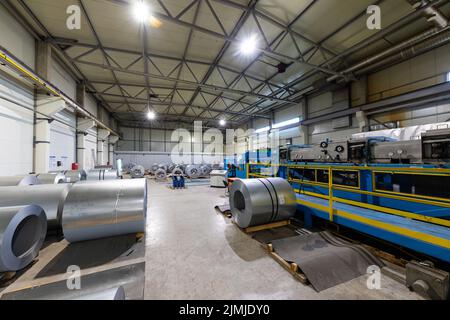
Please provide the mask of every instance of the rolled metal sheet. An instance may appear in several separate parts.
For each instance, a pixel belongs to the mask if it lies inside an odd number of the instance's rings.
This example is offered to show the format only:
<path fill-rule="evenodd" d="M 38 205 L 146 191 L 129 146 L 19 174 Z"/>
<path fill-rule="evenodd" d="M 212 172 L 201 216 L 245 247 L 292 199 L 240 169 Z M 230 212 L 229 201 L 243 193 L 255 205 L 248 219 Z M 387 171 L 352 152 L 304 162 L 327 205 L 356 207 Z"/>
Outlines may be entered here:
<path fill-rule="evenodd" d="M 192 178 L 196 178 L 200 177 L 201 173 L 200 167 L 196 165 L 188 165 L 186 168 L 185 173 L 188 177 Z"/>
<path fill-rule="evenodd" d="M 40 183 L 36 176 L 34 175 L 19 175 L 15 176 L 12 176 L 0 177 L 0 186 L 18 186 L 31 185 L 35 185 Z"/>
<path fill-rule="evenodd" d="M 176 167 L 177 166 L 173 163 L 172 162 L 169 166 L 168 164 L 167 173 L 169 173 L 173 172 L 173 171 Z"/>
<path fill-rule="evenodd" d="M 0 272 L 13 271 L 17 271 L 22 269 L 32 262 L 37 256 L 46 236 L 47 225 L 47 221 L 45 213 L 41 207 L 33 205 L 28 206 L 0 207 Z"/>
<path fill-rule="evenodd" d="M 117 172 L 116 170 L 106 169 L 92 169 L 87 172 L 87 175 L 86 180 L 90 181 L 109 180 L 117 179 L 118 177 Z"/>
<path fill-rule="evenodd" d="M 207 164 L 204 164 L 200 166 L 200 175 L 203 176 L 207 176 L 211 173 L 212 169 L 212 166 Z"/>
<path fill-rule="evenodd" d="M 182 169 L 177 167 L 172 171 L 172 175 L 182 175 L 184 174 Z"/>
<path fill-rule="evenodd" d="M 117 287 L 111 288 L 96 292 L 89 293 L 87 294 L 83 294 L 72 300 L 125 300 L 125 292 L 123 287 L 121 286 Z"/>
<path fill-rule="evenodd" d="M 230 191 L 229 202 L 233 218 L 238 225 L 242 228 L 284 220 L 291 218 L 295 214 L 296 208 L 296 197 L 292 187 L 285 179 L 279 178 L 268 178 L 264 179 L 245 179 L 233 181 Z"/>
<path fill-rule="evenodd" d="M 66 182 L 66 178 L 64 174 L 63 173 L 59 173 L 54 172 L 50 173 L 46 173 L 38 174 L 36 176 L 40 184 L 57 184 L 64 183 Z"/>
<path fill-rule="evenodd" d="M 63 172 L 66 178 L 66 182 L 70 183 L 74 183 L 80 181 L 85 181 L 87 178 L 87 174 L 85 170 L 68 170 Z"/>
<path fill-rule="evenodd" d="M 166 171 L 168 170 L 168 165 L 164 163 L 160 163 L 158 166 L 159 169 L 162 169 Z"/>
<path fill-rule="evenodd" d="M 93 182 L 93 181 L 80 182 L 73 185 L 66 199 L 62 216 L 62 223 L 63 233 L 68 242 L 75 242 L 89 240 L 133 233 L 144 232 L 145 228 L 145 224 L 147 199 L 146 179 L 122 179 L 120 180 L 109 180 Z"/>
<path fill-rule="evenodd" d="M 47 219 L 47 225 L 49 230 L 57 229 L 61 227 L 61 218 L 65 201 L 72 184 L 47 184 L 45 185 L 22 186 L 4 187 L 0 187 L 0 207 L 4 207 L 30 205 L 38 205 L 44 209 Z"/>
<path fill-rule="evenodd" d="M 159 165 L 155 163 L 156 164 L 154 164 L 150 167 L 150 171 L 153 175 L 159 168 Z"/>
<path fill-rule="evenodd" d="M 165 169 L 161 168 L 159 169 L 155 172 L 155 176 L 157 180 L 165 180 L 167 177 L 167 173 Z"/>
<path fill-rule="evenodd" d="M 135 166 L 130 170 L 130 174 L 132 178 L 143 178 L 145 175 L 145 168 L 143 166 L 139 165 L 136 166 Z"/>

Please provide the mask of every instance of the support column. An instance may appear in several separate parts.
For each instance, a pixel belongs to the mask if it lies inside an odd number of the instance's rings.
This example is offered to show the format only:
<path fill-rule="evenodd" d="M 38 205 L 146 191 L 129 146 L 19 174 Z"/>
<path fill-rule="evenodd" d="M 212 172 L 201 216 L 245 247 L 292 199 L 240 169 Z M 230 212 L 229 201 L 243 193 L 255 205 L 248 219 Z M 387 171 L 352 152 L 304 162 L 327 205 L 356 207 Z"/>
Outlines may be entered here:
<path fill-rule="evenodd" d="M 89 119 L 82 118 L 78 118 L 77 129 L 77 160 L 80 169 L 86 169 L 86 148 L 85 143 L 86 141 L 87 131 L 95 126 L 95 122 L 93 120 Z"/>
<path fill-rule="evenodd" d="M 107 150 L 104 150 L 104 143 L 110 134 L 111 133 L 107 130 L 103 129 L 98 129 L 97 132 L 97 165 L 104 165 L 107 164 L 105 160 L 107 155 L 104 153 L 107 153 Z"/>
<path fill-rule="evenodd" d="M 50 123 L 53 121 L 52 116 L 65 108 L 65 102 L 61 98 L 44 95 L 38 95 L 36 103 L 35 129 L 34 152 L 34 171 L 37 173 L 46 173 L 49 171 L 50 163 Z"/>
<path fill-rule="evenodd" d="M 119 140 L 119 137 L 115 135 L 110 135 L 109 138 L 109 151 L 108 162 L 112 165 L 114 166 L 113 162 L 114 160 L 114 147 L 115 143 Z"/>
<path fill-rule="evenodd" d="M 299 129 L 300 129 L 300 133 L 301 135 L 299 143 L 302 144 L 309 144 L 309 137 L 308 126 L 306 125 L 302 125 L 301 122 L 307 119 L 308 111 L 308 107 L 307 98 L 305 97 L 300 104 L 300 120 L 301 118 Z"/>
<path fill-rule="evenodd" d="M 364 111 L 357 111 L 356 114 L 356 119 L 358 123 L 359 131 L 362 132 L 369 131 L 369 123 L 368 118 L 366 115 Z"/>

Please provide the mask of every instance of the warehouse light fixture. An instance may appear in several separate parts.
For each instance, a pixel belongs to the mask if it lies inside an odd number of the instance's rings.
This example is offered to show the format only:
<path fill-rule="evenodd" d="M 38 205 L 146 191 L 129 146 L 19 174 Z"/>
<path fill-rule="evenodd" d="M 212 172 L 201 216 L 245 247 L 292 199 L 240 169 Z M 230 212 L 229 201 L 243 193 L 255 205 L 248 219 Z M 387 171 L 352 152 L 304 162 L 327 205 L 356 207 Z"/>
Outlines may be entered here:
<path fill-rule="evenodd" d="M 450 82 L 450 70 L 448 73 L 447 71 L 446 77 L 446 81 L 449 82 Z"/>
<path fill-rule="evenodd" d="M 225 126 L 226 125 L 226 121 L 223 119 L 222 118 L 219 122 L 220 126 Z"/>
<path fill-rule="evenodd" d="M 299 123 L 301 118 L 297 117 L 289 120 L 288 120 L 275 124 L 272 125 L 272 129 L 273 127 L 274 129 L 283 127 Z"/>
<path fill-rule="evenodd" d="M 151 120 L 155 119 L 156 115 L 153 111 L 149 110 L 147 114 L 147 118 Z"/>
<path fill-rule="evenodd" d="M 133 7 L 133 13 L 138 22 L 143 23 L 147 21 L 150 17 L 150 10 L 147 4 L 142 0 L 136 0 Z"/>
<path fill-rule="evenodd" d="M 240 53 L 247 56 L 251 55 L 256 52 L 257 46 L 257 39 L 255 35 L 252 35 L 242 41 L 240 45 Z"/>
<path fill-rule="evenodd" d="M 269 126 L 265 126 L 267 127 L 263 127 L 259 129 L 255 130 L 255 133 L 260 133 L 270 131 L 271 127 Z"/>

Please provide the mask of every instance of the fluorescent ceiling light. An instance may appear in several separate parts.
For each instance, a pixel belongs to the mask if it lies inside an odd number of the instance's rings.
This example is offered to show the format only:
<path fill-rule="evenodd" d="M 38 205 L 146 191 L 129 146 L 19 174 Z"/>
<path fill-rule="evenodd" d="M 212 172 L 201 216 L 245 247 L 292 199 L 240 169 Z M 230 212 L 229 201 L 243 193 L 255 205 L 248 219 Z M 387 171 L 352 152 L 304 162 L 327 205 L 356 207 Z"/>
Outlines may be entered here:
<path fill-rule="evenodd" d="M 265 126 L 267 127 L 263 127 L 259 129 L 255 130 L 255 133 L 260 133 L 269 131 L 271 128 L 270 126 Z"/>
<path fill-rule="evenodd" d="M 223 119 L 222 118 L 219 122 L 220 126 L 225 126 L 226 125 L 226 121 Z"/>
<path fill-rule="evenodd" d="M 155 119 L 156 116 L 154 112 L 152 111 L 148 111 L 147 115 L 148 119 L 152 120 Z"/>
<path fill-rule="evenodd" d="M 249 37 L 241 42 L 240 46 L 240 50 L 241 54 L 246 55 L 251 55 L 256 51 L 257 45 L 257 40 L 255 35 L 253 35 Z"/>
<path fill-rule="evenodd" d="M 272 129 L 273 127 L 274 129 L 283 127 L 299 123 L 301 118 L 297 117 L 286 121 L 285 121 L 275 124 L 272 125 Z"/>
<path fill-rule="evenodd" d="M 448 73 L 447 71 L 446 77 L 446 81 L 449 82 L 450 82 L 450 70 Z"/>
<path fill-rule="evenodd" d="M 143 23 L 147 21 L 149 19 L 150 15 L 150 11 L 148 5 L 142 0 L 136 0 L 136 1 L 133 6 L 133 13 L 138 22 Z"/>

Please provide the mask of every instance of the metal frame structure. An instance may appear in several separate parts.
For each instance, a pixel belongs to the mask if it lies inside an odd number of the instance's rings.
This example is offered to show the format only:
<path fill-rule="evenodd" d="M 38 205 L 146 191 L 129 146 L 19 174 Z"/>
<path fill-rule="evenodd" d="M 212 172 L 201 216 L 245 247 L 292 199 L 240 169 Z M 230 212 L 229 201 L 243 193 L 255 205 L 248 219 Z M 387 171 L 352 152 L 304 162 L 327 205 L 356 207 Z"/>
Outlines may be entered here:
<path fill-rule="evenodd" d="M 307 80 L 317 76 L 347 81 L 352 79 L 352 74 L 344 73 L 341 68 L 348 65 L 347 57 L 416 20 L 426 9 L 432 6 L 438 8 L 449 1 L 439 0 L 429 1 L 424 5 L 361 42 L 342 52 L 336 52 L 325 45 L 326 41 L 366 14 L 365 9 L 341 25 L 321 40 L 312 40 L 294 29 L 293 25 L 301 20 L 306 13 L 317 5 L 318 0 L 313 0 L 287 24 L 258 8 L 259 0 L 250 0 L 246 6 L 229 0 L 192 0 L 176 15 L 169 10 L 166 0 L 152 1 L 160 7 L 151 14 L 156 18 L 189 30 L 182 56 L 171 56 L 167 54 L 156 54 L 148 50 L 148 26 L 141 25 L 141 51 L 125 48 L 117 48 L 105 46 L 99 33 L 92 22 L 91 15 L 86 5 L 88 0 L 77 0 L 96 43 L 84 43 L 77 40 L 58 38 L 51 34 L 36 14 L 31 9 L 26 0 L 18 0 L 16 4 L 9 0 L 5 0 L 6 4 L 24 24 L 35 33 L 51 44 L 84 83 L 92 94 L 120 121 L 145 121 L 146 107 L 159 106 L 165 110 L 158 114 L 159 121 L 170 121 L 191 122 L 198 120 L 205 122 L 206 126 L 217 126 L 219 120 L 225 119 L 234 127 L 244 123 L 253 118 L 272 119 L 271 111 L 281 107 L 298 104 L 307 92 L 308 85 L 302 85 Z M 240 42 L 238 36 L 245 24 L 250 22 L 256 25 L 256 32 L 263 42 L 255 56 L 241 69 L 226 65 L 222 59 L 232 47 Z M 211 61 L 188 58 L 188 53 L 191 48 L 193 35 L 198 32 L 224 42 L 216 57 Z M 279 75 L 278 66 L 281 62 L 287 66 L 295 64 L 305 68 L 306 72 L 284 84 L 277 83 L 275 77 Z M 242 13 L 230 32 L 226 29 L 223 21 L 215 8 L 215 3 L 238 10 Z M 112 81 L 97 81 L 87 78 L 78 66 L 86 66 L 108 70 L 112 76 Z M 199 24 L 197 20 L 201 8 L 209 11 L 218 28 L 208 27 Z M 265 77 L 256 76 L 249 71 L 257 62 L 269 66 L 273 73 Z M 125 66 L 118 63 L 108 52 L 127 54 L 136 57 L 133 62 Z M 144 84 L 130 83 L 118 80 L 119 73 L 142 77 L 146 80 Z M 175 67 L 169 72 L 162 72 L 154 59 L 165 59 L 175 63 Z M 198 79 L 189 64 L 207 65 L 207 70 L 202 79 Z M 106 5 L 118 6 L 128 9 L 132 0 L 105 0 Z M 279 50 L 280 44 L 289 40 L 289 46 L 295 48 L 296 56 L 287 55 Z M 82 58 L 99 51 L 105 63 L 87 61 Z M 265 29 L 267 23 L 281 31 L 270 41 Z M 213 72 L 219 74 L 223 82 L 221 86 L 209 83 Z M 74 56 L 68 54 L 66 49 L 75 47 L 87 50 Z M 320 54 L 324 61 L 315 65 L 311 60 L 316 54 Z M 124 87 L 128 86 L 140 88 L 138 93 L 131 95 Z M 189 100 L 184 100 L 180 91 L 194 92 Z M 169 84 L 161 85 L 152 85 L 149 79 L 162 80 Z M 186 22 L 185 15 L 189 12 L 194 12 L 192 22 Z M 163 89 L 169 92 L 164 95 L 157 95 L 152 89 Z M 182 72 L 188 72 L 194 80 L 181 79 Z M 143 63 L 143 70 L 137 71 L 131 68 L 138 63 Z M 194 102 L 200 97 L 206 104 L 201 106 Z M 105 90 L 96 90 L 94 85 L 106 85 Z M 41 30 L 36 30 L 29 24 L 30 19 Z M 233 75 L 233 79 L 227 81 L 224 72 Z M 243 81 L 249 88 L 245 90 L 238 85 Z M 379 5 L 387 0 L 376 0 L 372 4 Z M 118 89 L 120 94 L 109 93 L 110 89 Z M 309 49 L 302 51 L 300 44 L 308 45 Z M 182 103 L 175 101 L 176 96 L 182 99 Z M 219 102 L 226 108 L 216 107 Z M 140 97 L 145 92 L 148 99 Z M 24 15 L 17 11 L 20 7 Z M 175 107 L 182 108 L 180 113 Z M 131 118 L 123 116 L 128 113 Z M 126 106 L 126 110 L 118 110 Z"/>

